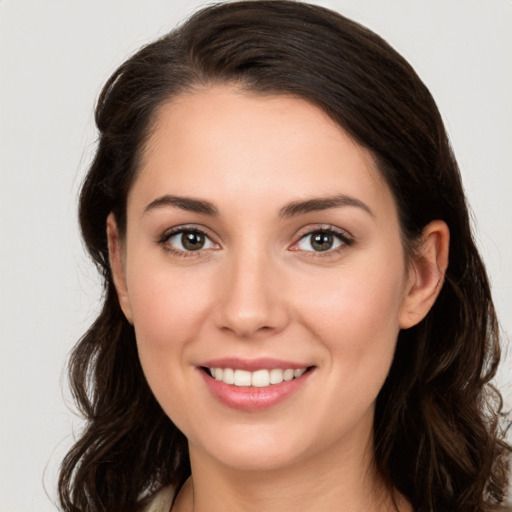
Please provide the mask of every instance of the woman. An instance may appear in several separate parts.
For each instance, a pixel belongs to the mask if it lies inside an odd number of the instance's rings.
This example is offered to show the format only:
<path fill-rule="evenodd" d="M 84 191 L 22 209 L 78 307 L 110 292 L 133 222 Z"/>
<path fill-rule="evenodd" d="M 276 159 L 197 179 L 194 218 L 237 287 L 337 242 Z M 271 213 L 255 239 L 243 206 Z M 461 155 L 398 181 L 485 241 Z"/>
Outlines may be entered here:
<path fill-rule="evenodd" d="M 70 371 L 74 393 L 89 424 L 65 460 L 59 478 L 63 510 L 143 510 L 201 511 L 206 510 L 311 510 L 486 511 L 505 501 L 508 450 L 499 427 L 500 395 L 489 386 L 499 360 L 498 328 L 485 271 L 472 239 L 458 168 L 433 98 L 408 64 L 377 35 L 327 9 L 288 1 L 253 1 L 215 5 L 198 12 L 180 28 L 138 52 L 112 75 L 100 97 L 95 118 L 100 132 L 99 147 L 81 192 L 80 219 L 84 240 L 105 281 L 104 310 L 73 352 Z"/>

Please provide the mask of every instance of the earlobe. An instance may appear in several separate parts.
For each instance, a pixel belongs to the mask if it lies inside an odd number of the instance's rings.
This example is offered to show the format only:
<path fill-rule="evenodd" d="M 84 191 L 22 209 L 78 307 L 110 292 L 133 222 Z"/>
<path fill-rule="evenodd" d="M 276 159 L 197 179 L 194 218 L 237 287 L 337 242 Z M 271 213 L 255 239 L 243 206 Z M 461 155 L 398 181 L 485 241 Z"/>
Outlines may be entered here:
<path fill-rule="evenodd" d="M 443 286 L 445 273 L 448 265 L 450 230 L 444 221 L 436 220 L 428 224 L 422 232 L 421 241 L 414 254 L 410 263 L 408 279 L 401 308 L 399 321 L 401 329 L 406 329 L 419 323 L 427 314 L 435 302 Z"/>
<path fill-rule="evenodd" d="M 121 309 L 129 322 L 133 323 L 132 318 L 132 314 L 126 281 L 122 250 L 122 245 L 116 220 L 114 214 L 110 213 L 107 219 L 106 225 L 110 266 Z"/>

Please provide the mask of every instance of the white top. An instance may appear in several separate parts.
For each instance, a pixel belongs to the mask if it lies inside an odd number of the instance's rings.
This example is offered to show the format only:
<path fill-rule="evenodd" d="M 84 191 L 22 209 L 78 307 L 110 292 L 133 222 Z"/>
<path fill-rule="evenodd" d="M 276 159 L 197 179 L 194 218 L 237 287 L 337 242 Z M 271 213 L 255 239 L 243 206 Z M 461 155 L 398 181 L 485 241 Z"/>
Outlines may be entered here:
<path fill-rule="evenodd" d="M 152 499 L 149 503 L 143 510 L 143 512 L 170 512 L 173 496 L 174 495 L 172 486 L 167 486 L 169 487 L 165 487 L 155 494 Z"/>

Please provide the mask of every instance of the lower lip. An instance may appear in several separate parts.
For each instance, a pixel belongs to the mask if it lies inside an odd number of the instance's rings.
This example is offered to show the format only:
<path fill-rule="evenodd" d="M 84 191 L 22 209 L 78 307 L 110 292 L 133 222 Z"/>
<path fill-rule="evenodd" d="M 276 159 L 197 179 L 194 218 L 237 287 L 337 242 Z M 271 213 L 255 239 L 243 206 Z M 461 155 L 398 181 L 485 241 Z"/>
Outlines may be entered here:
<path fill-rule="evenodd" d="M 264 387 L 248 387 L 231 385 L 217 380 L 206 374 L 204 370 L 200 369 L 203 378 L 211 393 L 222 403 L 231 408 L 247 411 L 257 411 L 269 408 L 283 402 L 303 386 L 312 372 L 309 370 L 299 377 L 279 384 L 275 384 Z"/>

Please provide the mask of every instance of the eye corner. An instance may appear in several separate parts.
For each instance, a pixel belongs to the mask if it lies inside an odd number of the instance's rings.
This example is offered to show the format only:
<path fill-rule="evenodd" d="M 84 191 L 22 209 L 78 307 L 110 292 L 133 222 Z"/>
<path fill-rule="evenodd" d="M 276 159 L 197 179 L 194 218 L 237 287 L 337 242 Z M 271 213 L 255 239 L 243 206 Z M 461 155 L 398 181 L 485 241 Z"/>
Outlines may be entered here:
<path fill-rule="evenodd" d="M 222 247 L 215 241 L 213 236 L 205 228 L 195 225 L 181 225 L 170 228 L 164 231 L 156 240 L 157 245 L 161 246 L 167 253 L 182 257 L 191 257 L 203 255 L 207 252 L 214 250 L 218 250 Z M 188 234 L 188 240 L 184 237 Z"/>
<path fill-rule="evenodd" d="M 354 245 L 355 239 L 350 233 L 343 229 L 330 225 L 315 225 L 303 230 L 297 235 L 297 240 L 287 249 L 294 252 L 301 252 L 308 257 L 327 257 L 336 255 L 345 249 Z M 323 238 L 317 241 L 316 249 L 311 239 L 315 235 Z M 323 242 L 328 246 L 322 249 L 318 244 Z M 309 243 L 310 248 L 303 246 Z"/>

